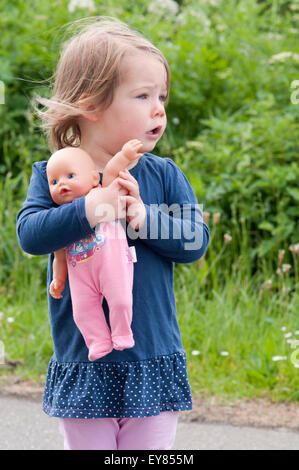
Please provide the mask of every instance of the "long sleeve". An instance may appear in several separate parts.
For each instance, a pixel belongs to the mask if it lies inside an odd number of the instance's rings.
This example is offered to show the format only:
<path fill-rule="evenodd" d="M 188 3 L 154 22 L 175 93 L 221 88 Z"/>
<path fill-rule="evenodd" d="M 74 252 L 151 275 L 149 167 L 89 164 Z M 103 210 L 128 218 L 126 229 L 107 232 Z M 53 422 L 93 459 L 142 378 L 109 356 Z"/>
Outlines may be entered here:
<path fill-rule="evenodd" d="M 22 207 L 17 216 L 17 236 L 19 244 L 25 252 L 35 255 L 39 255 L 48 254 L 64 247 L 73 242 L 91 234 L 93 230 L 90 226 L 86 218 L 85 209 L 85 197 L 78 198 L 71 203 L 57 207 L 53 202 L 50 195 L 46 174 L 46 162 L 38 162 L 33 165 L 31 178 L 26 199 Z"/>
<path fill-rule="evenodd" d="M 169 159 L 164 159 L 166 164 L 163 183 L 164 187 L 163 195 L 164 199 L 161 198 L 158 204 L 145 204 L 147 215 L 146 220 L 144 225 L 138 234 L 138 237 L 154 251 L 165 258 L 169 261 L 180 263 L 186 263 L 195 261 L 203 256 L 207 248 L 209 240 L 209 230 L 203 219 L 202 208 L 197 202 L 196 197 L 186 177 L 173 161 Z M 137 237 L 137 233 L 129 229 L 128 234 L 130 238 Z"/>

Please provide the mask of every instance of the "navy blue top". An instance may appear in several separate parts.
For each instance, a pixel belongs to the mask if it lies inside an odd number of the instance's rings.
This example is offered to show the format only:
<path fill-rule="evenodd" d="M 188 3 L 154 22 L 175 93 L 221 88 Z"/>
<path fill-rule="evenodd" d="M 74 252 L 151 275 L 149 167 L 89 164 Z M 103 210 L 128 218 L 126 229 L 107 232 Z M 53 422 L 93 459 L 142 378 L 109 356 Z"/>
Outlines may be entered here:
<path fill-rule="evenodd" d="M 83 338 L 74 322 L 68 281 L 61 300 L 56 300 L 48 294 L 49 313 L 54 350 L 49 365 L 44 395 L 44 410 L 49 416 L 90 418 L 109 417 L 139 417 L 155 415 L 167 410 L 183 410 L 192 408 L 191 393 L 187 377 L 186 358 L 178 325 L 173 283 L 173 263 L 188 263 L 198 260 L 205 252 L 209 239 L 209 231 L 202 218 L 202 213 L 190 184 L 182 172 L 172 160 L 145 153 L 130 171 L 139 184 L 140 194 L 147 212 L 146 222 L 140 232 L 136 232 L 127 224 L 128 245 L 135 246 L 137 261 L 134 265 L 133 314 L 132 328 L 135 344 L 133 348 L 122 351 L 115 351 L 93 362 L 88 361 L 88 351 Z M 34 163 L 27 197 L 17 217 L 17 233 L 19 244 L 24 251 L 34 255 L 49 254 L 47 285 L 52 281 L 53 252 L 93 233 L 85 214 L 85 197 L 77 198 L 70 203 L 58 206 L 53 202 L 49 191 L 46 173 L 46 161 Z M 104 310 L 109 325 L 109 309 L 104 299 Z"/>

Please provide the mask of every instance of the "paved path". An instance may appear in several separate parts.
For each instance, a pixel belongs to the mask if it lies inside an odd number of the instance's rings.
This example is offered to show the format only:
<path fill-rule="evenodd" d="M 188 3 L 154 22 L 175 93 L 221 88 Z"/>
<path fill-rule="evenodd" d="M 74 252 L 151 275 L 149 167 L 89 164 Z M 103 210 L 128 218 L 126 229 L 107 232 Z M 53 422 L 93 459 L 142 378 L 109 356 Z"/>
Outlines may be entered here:
<path fill-rule="evenodd" d="M 299 433 L 285 429 L 265 429 L 249 427 L 238 427 L 220 424 L 210 424 L 195 422 L 188 422 L 180 420 L 178 426 L 174 450 L 299 450 Z M 16 397 L 0 396 L 0 450 L 63 450 L 63 441 L 58 430 L 58 419 L 48 417 L 41 411 L 41 402 Z"/>

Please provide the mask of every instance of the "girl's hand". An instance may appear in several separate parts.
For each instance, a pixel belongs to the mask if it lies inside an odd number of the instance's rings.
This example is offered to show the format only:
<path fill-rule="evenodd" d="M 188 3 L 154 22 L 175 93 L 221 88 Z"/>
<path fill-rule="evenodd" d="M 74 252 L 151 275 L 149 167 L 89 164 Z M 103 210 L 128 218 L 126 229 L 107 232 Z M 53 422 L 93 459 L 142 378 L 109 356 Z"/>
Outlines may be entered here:
<path fill-rule="evenodd" d="M 91 227 L 94 228 L 99 222 L 108 221 L 113 221 L 117 219 L 124 218 L 126 215 L 126 202 L 121 200 L 121 196 L 128 194 L 128 191 L 120 186 L 119 179 L 115 179 L 109 186 L 103 188 L 100 186 L 91 190 L 85 197 L 85 205 L 86 217 Z"/>
<path fill-rule="evenodd" d="M 120 171 L 118 180 L 119 184 L 129 193 L 125 196 L 121 196 L 121 200 L 125 202 L 125 204 L 127 211 L 127 220 L 130 224 L 134 230 L 140 230 L 144 224 L 146 217 L 146 210 L 142 200 L 140 196 L 138 183 L 128 170 Z"/>

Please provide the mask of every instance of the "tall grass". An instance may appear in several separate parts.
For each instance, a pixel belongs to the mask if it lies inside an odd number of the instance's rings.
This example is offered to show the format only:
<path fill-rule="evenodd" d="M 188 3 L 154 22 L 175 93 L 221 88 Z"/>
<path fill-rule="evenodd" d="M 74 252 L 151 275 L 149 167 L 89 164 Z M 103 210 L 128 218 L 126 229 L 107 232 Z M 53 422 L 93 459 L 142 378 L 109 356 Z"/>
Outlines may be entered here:
<path fill-rule="evenodd" d="M 231 257 L 232 241 L 237 232 L 231 230 L 232 240 L 226 237 L 227 243 L 217 240 L 217 225 L 213 225 L 211 230 L 212 240 L 206 259 L 189 266 L 177 266 L 175 282 L 177 299 L 178 317 L 189 362 L 189 368 L 193 387 L 198 393 L 234 399 L 242 397 L 267 397 L 273 400 L 288 400 L 299 401 L 299 375 L 291 356 L 293 352 L 292 341 L 299 340 L 299 329 L 298 310 L 299 306 L 298 277 L 294 289 L 287 288 L 290 271 L 282 272 L 282 255 L 278 261 L 278 272 L 272 272 L 264 268 L 253 276 L 249 274 L 246 238 L 243 243 L 244 248 L 237 259 Z M 222 262 L 226 259 L 235 259 L 230 266 L 224 262 L 227 267 L 223 270 Z M 294 265 L 298 267 L 298 255 L 294 255 Z M 222 276 L 216 276 L 221 270 Z"/>

